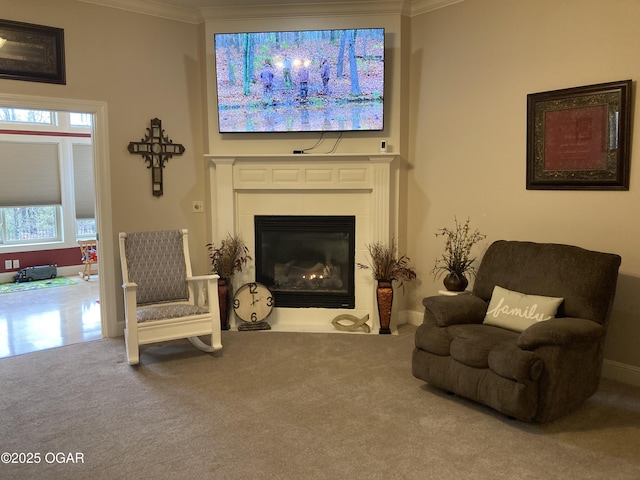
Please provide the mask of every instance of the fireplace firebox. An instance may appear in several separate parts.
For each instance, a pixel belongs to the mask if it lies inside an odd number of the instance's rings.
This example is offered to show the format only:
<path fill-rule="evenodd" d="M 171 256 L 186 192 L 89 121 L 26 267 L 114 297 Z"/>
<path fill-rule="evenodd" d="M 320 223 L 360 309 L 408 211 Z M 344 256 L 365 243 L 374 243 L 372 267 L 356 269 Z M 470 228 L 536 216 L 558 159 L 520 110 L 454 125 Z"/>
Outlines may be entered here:
<path fill-rule="evenodd" d="M 254 217 L 255 234 L 256 280 L 268 286 L 274 294 L 276 307 L 302 308 L 307 307 L 354 309 L 355 305 L 355 216 L 289 216 L 268 215 Z"/>

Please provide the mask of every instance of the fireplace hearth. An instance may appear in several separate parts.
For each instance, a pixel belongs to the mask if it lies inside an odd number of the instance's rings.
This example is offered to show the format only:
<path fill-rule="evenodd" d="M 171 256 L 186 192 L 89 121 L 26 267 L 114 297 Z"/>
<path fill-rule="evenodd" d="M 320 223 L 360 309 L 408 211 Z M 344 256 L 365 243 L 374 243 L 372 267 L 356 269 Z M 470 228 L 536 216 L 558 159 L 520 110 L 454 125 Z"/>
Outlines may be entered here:
<path fill-rule="evenodd" d="M 258 215 L 254 217 L 256 268 L 256 280 L 268 286 L 274 294 L 276 306 L 293 308 L 316 307 L 322 308 L 351 309 L 355 308 L 355 289 L 354 280 L 355 258 L 355 216 L 336 216 Z"/>

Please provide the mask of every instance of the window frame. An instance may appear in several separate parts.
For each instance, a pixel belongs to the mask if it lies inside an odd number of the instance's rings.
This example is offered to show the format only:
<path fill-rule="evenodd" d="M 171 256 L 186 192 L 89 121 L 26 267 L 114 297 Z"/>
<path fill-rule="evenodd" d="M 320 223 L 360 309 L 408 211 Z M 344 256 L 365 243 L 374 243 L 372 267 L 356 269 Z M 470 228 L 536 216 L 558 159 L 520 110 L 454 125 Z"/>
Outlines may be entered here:
<path fill-rule="evenodd" d="M 16 246 L 62 242 L 62 220 L 61 205 L 30 205 L 25 207 L 0 207 L 0 246 Z M 7 237 L 7 223 L 6 216 L 9 210 L 16 209 L 18 208 L 54 208 L 55 236 L 44 238 L 34 238 L 14 240 L 9 240 Z"/>

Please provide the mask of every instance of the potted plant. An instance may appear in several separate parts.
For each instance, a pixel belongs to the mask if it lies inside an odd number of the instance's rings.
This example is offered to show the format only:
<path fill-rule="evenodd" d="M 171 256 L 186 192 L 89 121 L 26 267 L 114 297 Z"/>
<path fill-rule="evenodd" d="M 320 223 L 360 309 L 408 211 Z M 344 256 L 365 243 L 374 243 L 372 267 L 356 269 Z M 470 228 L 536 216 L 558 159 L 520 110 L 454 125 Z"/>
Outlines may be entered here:
<path fill-rule="evenodd" d="M 380 320 L 380 334 L 391 334 L 390 325 L 393 297 L 393 290 L 392 281 L 398 281 L 400 286 L 404 288 L 403 281 L 410 281 L 416 278 L 416 273 L 413 267 L 409 266 L 410 259 L 405 255 L 398 255 L 396 242 L 393 240 L 388 244 L 378 242 L 366 245 L 369 255 L 369 265 L 358 263 L 358 268 L 371 269 L 374 278 L 377 282 L 377 301 Z"/>
<path fill-rule="evenodd" d="M 476 229 L 472 231 L 470 225 L 469 217 L 464 224 L 459 223 L 456 217 L 454 217 L 455 227 L 451 228 L 445 227 L 438 230 L 435 235 L 445 237 L 446 241 L 445 246 L 445 252 L 436 260 L 433 272 L 435 279 L 446 273 L 443 283 L 445 287 L 448 291 L 457 292 L 464 291 L 468 285 L 468 280 L 467 275 L 476 275 L 476 268 L 473 264 L 477 258 L 471 256 L 471 251 L 474 245 L 487 237 Z"/>
<path fill-rule="evenodd" d="M 241 272 L 251 258 L 249 255 L 249 250 L 242 238 L 239 234 L 232 235 L 228 234 L 226 238 L 221 241 L 219 247 L 212 243 L 206 245 L 209 252 L 209 256 L 211 260 L 212 272 L 219 275 L 218 288 L 220 308 L 221 326 L 222 330 L 229 330 L 229 309 L 228 309 L 230 293 L 229 288 L 231 277 L 237 272 Z"/>

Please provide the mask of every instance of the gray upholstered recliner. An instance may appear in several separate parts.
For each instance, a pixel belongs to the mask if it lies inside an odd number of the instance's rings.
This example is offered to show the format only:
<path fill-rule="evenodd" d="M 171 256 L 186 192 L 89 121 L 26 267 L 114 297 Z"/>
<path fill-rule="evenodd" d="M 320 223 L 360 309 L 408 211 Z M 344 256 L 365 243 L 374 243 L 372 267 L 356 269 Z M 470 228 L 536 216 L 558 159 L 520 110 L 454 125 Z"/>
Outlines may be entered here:
<path fill-rule="evenodd" d="M 425 312 L 423 324 L 416 331 L 412 363 L 414 376 L 434 386 L 484 404 L 512 417 L 529 422 L 547 422 L 573 411 L 598 390 L 606 331 L 614 297 L 621 258 L 617 255 L 586 250 L 575 246 L 511 241 L 497 241 L 488 248 L 480 264 L 472 293 L 458 296 L 435 296 L 424 299 Z M 495 286 L 521 293 L 563 299 L 554 318 L 544 321 L 535 321 L 521 332 L 484 323 Z"/>

